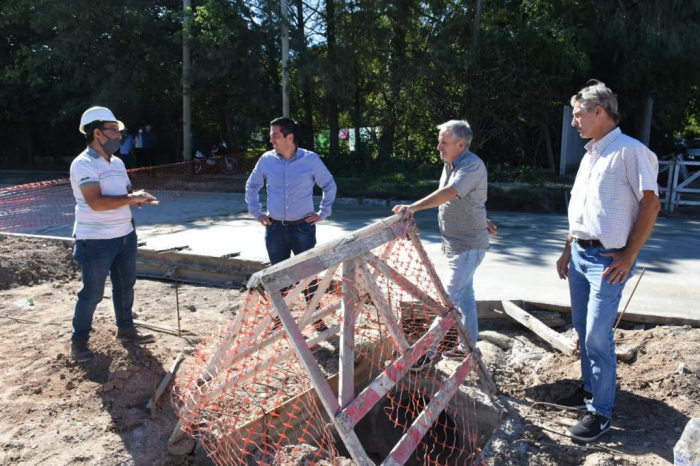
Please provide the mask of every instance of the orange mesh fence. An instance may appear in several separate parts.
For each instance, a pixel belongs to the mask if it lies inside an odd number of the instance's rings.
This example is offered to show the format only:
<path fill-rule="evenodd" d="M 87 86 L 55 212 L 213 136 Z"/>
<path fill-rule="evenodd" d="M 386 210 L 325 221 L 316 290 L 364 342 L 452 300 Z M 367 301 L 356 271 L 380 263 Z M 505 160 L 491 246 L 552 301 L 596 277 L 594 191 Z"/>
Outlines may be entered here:
<path fill-rule="evenodd" d="M 134 190 L 145 190 L 155 195 L 162 203 L 175 201 L 188 191 L 187 196 L 195 196 L 200 192 L 229 192 L 242 191 L 248 175 L 257 161 L 257 157 L 250 158 L 242 154 L 233 154 L 173 164 L 131 169 L 128 173 Z M 0 188 L 0 231 L 9 232 L 28 232 L 35 228 L 49 227 L 74 222 L 75 201 L 69 178 L 40 182 Z"/>
<path fill-rule="evenodd" d="M 455 348 L 458 340 L 454 310 L 435 320 L 448 303 L 421 245 L 414 222 L 404 224 L 404 233 L 366 254 L 285 286 L 281 291 L 285 304 L 281 310 L 262 285 L 249 290 L 236 316 L 199 346 L 194 363 L 186 368 L 172 393 L 184 432 L 200 439 L 209 456 L 218 464 L 329 464 L 340 464 L 339 454 L 348 455 L 338 430 L 348 425 L 361 444 L 362 454 L 378 463 L 390 457 L 392 464 L 462 465 L 483 463 L 474 404 L 466 389 L 476 385 L 478 354 L 469 354 L 465 359 L 440 361 L 440 355 Z M 340 410 L 330 418 L 321 399 L 325 394 L 293 344 L 300 341 L 311 352 L 311 366 L 317 366 L 334 395 L 341 398 Z M 338 374 L 348 356 L 354 362 L 350 404 L 344 405 L 339 391 L 344 382 Z M 294 329 L 285 329 L 278 316 L 288 312 L 294 323 Z M 274 266 L 281 275 L 284 263 Z M 340 254 L 338 247 L 326 254 Z M 307 264 L 296 262 L 296 270 Z"/>

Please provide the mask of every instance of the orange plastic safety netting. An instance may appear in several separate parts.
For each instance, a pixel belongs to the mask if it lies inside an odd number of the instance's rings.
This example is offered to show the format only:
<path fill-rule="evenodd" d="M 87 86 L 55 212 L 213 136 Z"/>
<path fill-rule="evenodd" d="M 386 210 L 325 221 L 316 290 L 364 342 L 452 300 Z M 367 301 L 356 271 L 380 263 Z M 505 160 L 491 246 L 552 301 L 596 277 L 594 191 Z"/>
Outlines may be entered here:
<path fill-rule="evenodd" d="M 375 244 L 377 235 L 391 233 L 392 239 L 359 255 L 348 253 L 354 245 L 341 242 L 304 254 L 269 269 L 268 282 L 263 270 L 261 282 L 247 293 L 236 316 L 199 346 L 194 362 L 184 371 L 172 393 L 184 432 L 199 438 L 211 458 L 218 464 L 342 464 L 341 457 L 352 456 L 356 462 L 444 465 L 482 463 L 480 450 L 490 433 L 480 432 L 472 392 L 480 378 L 478 353 L 470 352 L 465 359 L 440 358 L 458 344 L 457 318 L 422 247 L 414 222 L 402 222 L 354 243 Z M 301 277 L 319 264 L 331 263 L 325 270 Z M 345 254 L 348 260 L 337 260 Z"/>
<path fill-rule="evenodd" d="M 133 190 L 146 190 L 156 196 L 161 203 L 176 201 L 184 196 L 196 196 L 202 192 L 226 192 L 241 191 L 249 174 L 257 160 L 255 155 L 247 156 L 241 153 L 195 160 L 173 164 L 132 169 L 128 171 Z M 0 232 L 41 232 L 42 228 L 51 227 L 73 222 L 76 205 L 69 178 L 38 182 L 0 188 Z"/>

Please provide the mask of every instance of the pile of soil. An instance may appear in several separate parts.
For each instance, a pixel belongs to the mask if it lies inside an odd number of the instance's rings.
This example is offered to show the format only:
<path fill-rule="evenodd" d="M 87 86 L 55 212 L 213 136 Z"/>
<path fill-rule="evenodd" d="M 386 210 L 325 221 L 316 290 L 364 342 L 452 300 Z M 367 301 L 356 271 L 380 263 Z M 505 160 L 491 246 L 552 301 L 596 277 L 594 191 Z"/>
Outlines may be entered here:
<path fill-rule="evenodd" d="M 5 290 L 17 286 L 30 286 L 51 281 L 62 282 L 79 278 L 79 268 L 73 257 L 72 245 L 68 243 L 60 243 L 34 238 L 26 238 L 9 235 L 0 235 L 0 290 Z"/>
<path fill-rule="evenodd" d="M 627 355 L 627 361 L 618 360 L 618 385 L 611 432 L 605 434 L 598 441 L 588 445 L 577 443 L 564 436 L 566 428 L 578 422 L 583 415 L 581 411 L 562 409 L 548 404 L 573 393 L 580 385 L 580 360 L 578 356 L 565 356 L 539 340 L 528 330 L 496 330 L 513 345 L 505 350 L 487 341 L 479 342 L 503 395 L 512 411 L 492 440 L 488 453 L 489 463 L 496 465 L 522 465 L 529 464 L 552 465 L 570 464 L 599 465 L 665 465 L 673 462 L 673 448 L 689 419 L 700 417 L 700 329 L 683 326 L 639 326 L 630 330 L 618 329 L 615 335 L 616 346 Z M 569 324 L 564 334 L 575 339 L 575 333 Z"/>

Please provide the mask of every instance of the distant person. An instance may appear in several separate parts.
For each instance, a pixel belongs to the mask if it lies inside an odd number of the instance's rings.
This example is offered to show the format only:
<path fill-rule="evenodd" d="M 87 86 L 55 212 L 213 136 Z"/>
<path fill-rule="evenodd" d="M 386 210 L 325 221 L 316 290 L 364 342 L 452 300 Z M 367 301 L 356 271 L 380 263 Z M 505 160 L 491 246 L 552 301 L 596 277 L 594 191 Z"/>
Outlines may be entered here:
<path fill-rule="evenodd" d="M 107 275 L 111 277 L 113 302 L 117 328 L 116 339 L 142 344 L 155 341 L 153 335 L 139 333 L 134 326 L 132 311 L 136 273 L 137 238 L 134 228 L 130 206 L 157 203 L 156 198 L 143 191 L 133 192 L 124 164 L 119 158 L 113 155 L 120 147 L 121 136 L 124 126 L 109 109 L 102 107 L 93 107 L 83 112 L 78 130 L 86 136 L 87 148 L 73 160 L 70 170 L 71 185 L 76 202 L 74 232 L 75 243 L 74 256 L 81 269 L 83 286 L 79 293 L 72 323 L 71 356 L 77 362 L 89 361 L 95 356 L 88 346 L 94 311 L 103 297 Z"/>
<path fill-rule="evenodd" d="M 150 124 L 147 124 L 144 131 L 141 134 L 142 142 L 143 162 L 142 166 L 151 167 L 156 165 L 156 154 L 158 142 L 157 136 Z"/>
<path fill-rule="evenodd" d="M 658 166 L 657 156 L 640 142 L 622 133 L 618 126 L 618 102 L 612 91 L 601 82 L 594 82 L 572 97 L 573 115 L 572 123 L 582 138 L 590 139 L 575 180 L 568 209 L 569 233 L 563 252 L 556 265 L 560 279 L 569 279 L 573 324 L 579 336 L 583 385 L 575 394 L 556 402 L 563 405 L 587 408 L 587 412 L 578 424 L 568 429 L 568 435 L 580 441 L 587 442 L 595 440 L 610 429 L 616 386 L 616 360 L 613 329 L 624 286 L 633 274 L 638 254 L 652 232 L 660 207 L 657 184 Z"/>
<path fill-rule="evenodd" d="M 134 151 L 135 161 L 134 165 L 138 167 L 144 167 L 143 160 L 143 137 L 142 139 L 143 128 L 139 128 L 138 132 L 134 135 Z"/>
<path fill-rule="evenodd" d="M 478 323 L 476 303 L 473 282 L 475 272 L 482 261 L 489 246 L 489 235 L 496 235 L 496 227 L 487 218 L 485 204 L 487 197 L 487 170 L 482 160 L 469 150 L 472 139 L 472 133 L 469 123 L 464 120 L 452 120 L 438 126 L 439 134 L 437 148 L 443 161 L 445 162 L 438 190 L 410 205 L 395 205 L 392 211 L 397 214 L 404 212 L 411 214 L 421 210 L 438 207 L 438 221 L 442 238 L 442 252 L 448 262 L 448 273 L 443 279 L 446 284 L 446 290 L 462 316 L 462 323 L 468 332 L 472 344 L 476 344 L 478 337 Z M 465 358 L 468 350 L 466 342 L 460 337 L 458 346 L 446 354 L 449 358 Z M 420 368 L 430 362 L 430 358 L 424 355 L 418 362 L 417 367 Z"/>
<path fill-rule="evenodd" d="M 132 168 L 132 156 L 134 148 L 134 142 L 133 137 L 129 134 L 127 126 L 122 132 L 122 138 L 119 151 L 121 160 L 123 161 L 126 168 L 128 169 Z"/>
<path fill-rule="evenodd" d="M 332 175 L 316 153 L 298 147 L 298 124 L 294 119 L 284 117 L 273 120 L 270 124 L 270 141 L 274 149 L 263 154 L 260 158 L 246 183 L 246 200 L 249 211 L 265 228 L 265 243 L 270 262 L 273 265 L 313 248 L 316 244 L 316 226 L 331 214 L 331 207 L 335 199 L 337 188 Z M 314 185 L 320 186 L 323 192 L 319 210 L 315 211 L 312 197 Z M 259 194 L 264 185 L 266 187 L 267 197 L 267 211 L 264 211 Z M 319 332 L 327 329 L 323 321 L 314 322 L 314 328 Z M 307 294 L 315 291 L 313 282 Z"/>

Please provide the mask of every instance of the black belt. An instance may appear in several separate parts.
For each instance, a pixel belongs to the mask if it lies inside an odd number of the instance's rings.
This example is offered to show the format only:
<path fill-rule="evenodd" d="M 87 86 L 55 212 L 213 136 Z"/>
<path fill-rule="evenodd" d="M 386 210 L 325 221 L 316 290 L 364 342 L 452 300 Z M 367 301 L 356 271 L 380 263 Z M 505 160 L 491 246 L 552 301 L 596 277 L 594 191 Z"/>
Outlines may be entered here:
<path fill-rule="evenodd" d="M 576 239 L 578 238 L 574 239 L 581 247 L 591 247 L 596 248 L 603 247 L 602 243 L 598 240 L 596 239 L 590 240 Z"/>
<path fill-rule="evenodd" d="M 300 220 L 288 221 L 278 220 L 270 218 L 273 224 L 280 224 L 284 226 L 288 226 L 299 225 L 307 223 L 305 218 L 299 219 Z"/>

